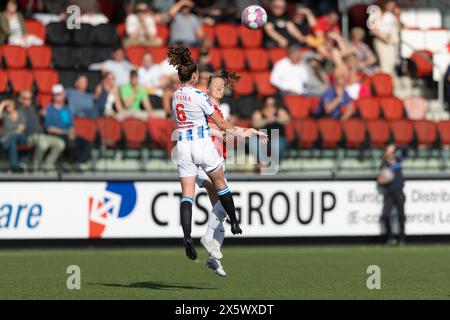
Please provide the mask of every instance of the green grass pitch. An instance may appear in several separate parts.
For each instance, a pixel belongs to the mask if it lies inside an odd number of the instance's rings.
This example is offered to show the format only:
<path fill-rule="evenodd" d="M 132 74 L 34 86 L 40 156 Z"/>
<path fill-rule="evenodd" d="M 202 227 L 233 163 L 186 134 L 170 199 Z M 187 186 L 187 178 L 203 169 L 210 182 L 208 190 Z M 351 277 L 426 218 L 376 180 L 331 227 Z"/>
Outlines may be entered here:
<path fill-rule="evenodd" d="M 182 247 L 173 248 L 65 249 L 0 250 L 0 299 L 288 299 L 450 299 L 450 246 L 411 246 L 392 248 L 378 246 L 331 246 L 237 247 L 225 247 L 223 264 L 228 274 L 228 278 L 221 278 L 205 267 L 206 252 L 198 246 L 199 258 L 194 263 L 186 258 Z M 69 265 L 78 265 L 81 269 L 81 290 L 68 290 L 66 286 L 67 275 L 66 270 Z M 369 276 L 366 272 L 369 265 L 378 265 L 381 269 L 381 290 L 367 290 L 366 281 Z"/>

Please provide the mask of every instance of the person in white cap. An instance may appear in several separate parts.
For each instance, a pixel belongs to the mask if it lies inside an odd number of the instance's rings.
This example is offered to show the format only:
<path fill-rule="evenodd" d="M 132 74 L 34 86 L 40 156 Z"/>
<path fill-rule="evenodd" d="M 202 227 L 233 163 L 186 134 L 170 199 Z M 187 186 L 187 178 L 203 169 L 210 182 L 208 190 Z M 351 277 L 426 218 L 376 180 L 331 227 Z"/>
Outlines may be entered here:
<path fill-rule="evenodd" d="M 64 87 L 60 84 L 55 84 L 52 88 L 52 102 L 45 110 L 45 117 L 44 122 L 47 133 L 61 138 L 65 142 L 66 146 L 70 148 L 70 147 L 75 139 L 75 134 L 73 124 L 73 119 L 72 114 L 69 108 L 66 104 Z"/>

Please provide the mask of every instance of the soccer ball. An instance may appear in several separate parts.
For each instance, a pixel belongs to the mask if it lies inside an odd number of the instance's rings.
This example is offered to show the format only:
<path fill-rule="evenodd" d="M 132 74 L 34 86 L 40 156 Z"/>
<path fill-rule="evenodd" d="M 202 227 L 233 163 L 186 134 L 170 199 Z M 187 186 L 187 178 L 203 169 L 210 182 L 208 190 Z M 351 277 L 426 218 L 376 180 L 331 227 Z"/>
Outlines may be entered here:
<path fill-rule="evenodd" d="M 241 18 L 242 23 L 248 28 L 254 30 L 259 29 L 263 27 L 267 21 L 267 14 L 265 10 L 260 6 L 256 5 L 251 5 L 246 8 L 242 11 Z"/>

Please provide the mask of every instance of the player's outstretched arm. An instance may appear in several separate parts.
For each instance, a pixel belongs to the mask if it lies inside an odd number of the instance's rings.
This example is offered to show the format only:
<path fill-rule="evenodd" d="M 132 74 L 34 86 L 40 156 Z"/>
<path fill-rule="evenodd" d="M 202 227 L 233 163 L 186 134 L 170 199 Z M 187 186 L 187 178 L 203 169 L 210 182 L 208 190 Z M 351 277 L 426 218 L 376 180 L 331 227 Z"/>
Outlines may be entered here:
<path fill-rule="evenodd" d="M 217 126 L 222 130 L 226 132 L 231 132 L 235 136 L 239 137 L 244 138 L 250 137 L 256 135 L 260 136 L 260 139 L 263 144 L 266 144 L 268 141 L 268 135 L 253 128 L 243 128 L 232 125 L 232 124 L 224 119 L 219 115 L 217 111 L 214 111 L 210 117 Z"/>

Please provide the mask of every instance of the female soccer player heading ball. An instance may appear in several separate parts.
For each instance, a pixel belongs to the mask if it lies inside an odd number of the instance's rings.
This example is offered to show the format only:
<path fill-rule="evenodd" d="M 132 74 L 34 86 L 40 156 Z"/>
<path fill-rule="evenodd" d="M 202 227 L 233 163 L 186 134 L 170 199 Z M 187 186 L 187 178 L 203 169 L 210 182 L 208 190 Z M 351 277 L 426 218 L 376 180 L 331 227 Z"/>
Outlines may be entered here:
<path fill-rule="evenodd" d="M 197 179 L 197 185 L 206 189 L 213 207 L 209 217 L 206 233 L 201 239 L 201 243 L 209 253 L 209 257 L 207 261 L 207 266 L 213 270 L 217 274 L 221 276 L 227 276 L 220 261 L 223 257 L 220 249 L 223 243 L 225 235 L 224 223 L 226 216 L 226 212 L 219 200 L 218 195 L 212 183 L 205 172 L 200 167 Z M 219 107 L 221 101 L 227 88 L 231 88 L 241 79 L 233 72 L 229 72 L 225 70 L 213 73 L 208 80 L 207 90 L 215 110 L 223 119 L 223 115 Z M 217 129 L 210 119 L 209 123 L 211 127 L 212 138 L 220 155 L 226 158 L 227 152 L 225 144 L 226 138 L 223 131 Z"/>
<path fill-rule="evenodd" d="M 170 64 L 176 67 L 181 84 L 180 88 L 173 94 L 172 107 L 178 127 L 177 158 L 177 164 L 182 190 L 182 196 L 180 204 L 181 222 L 184 235 L 184 244 L 187 258 L 194 260 L 198 257 L 191 237 L 192 207 L 196 180 L 200 167 L 205 172 L 211 181 L 217 193 L 219 200 L 226 212 L 231 222 L 231 230 L 233 234 L 240 234 L 242 231 L 237 220 L 233 198 L 225 180 L 223 167 L 224 159 L 219 155 L 211 138 L 211 130 L 208 124 L 208 117 L 216 124 L 218 128 L 232 135 L 244 138 L 259 134 L 263 143 L 267 143 L 268 136 L 253 129 L 238 128 L 222 118 L 214 108 L 208 95 L 193 87 L 198 83 L 199 75 L 197 66 L 193 60 L 189 49 L 180 45 L 173 45 L 168 48 L 168 59 Z"/>

